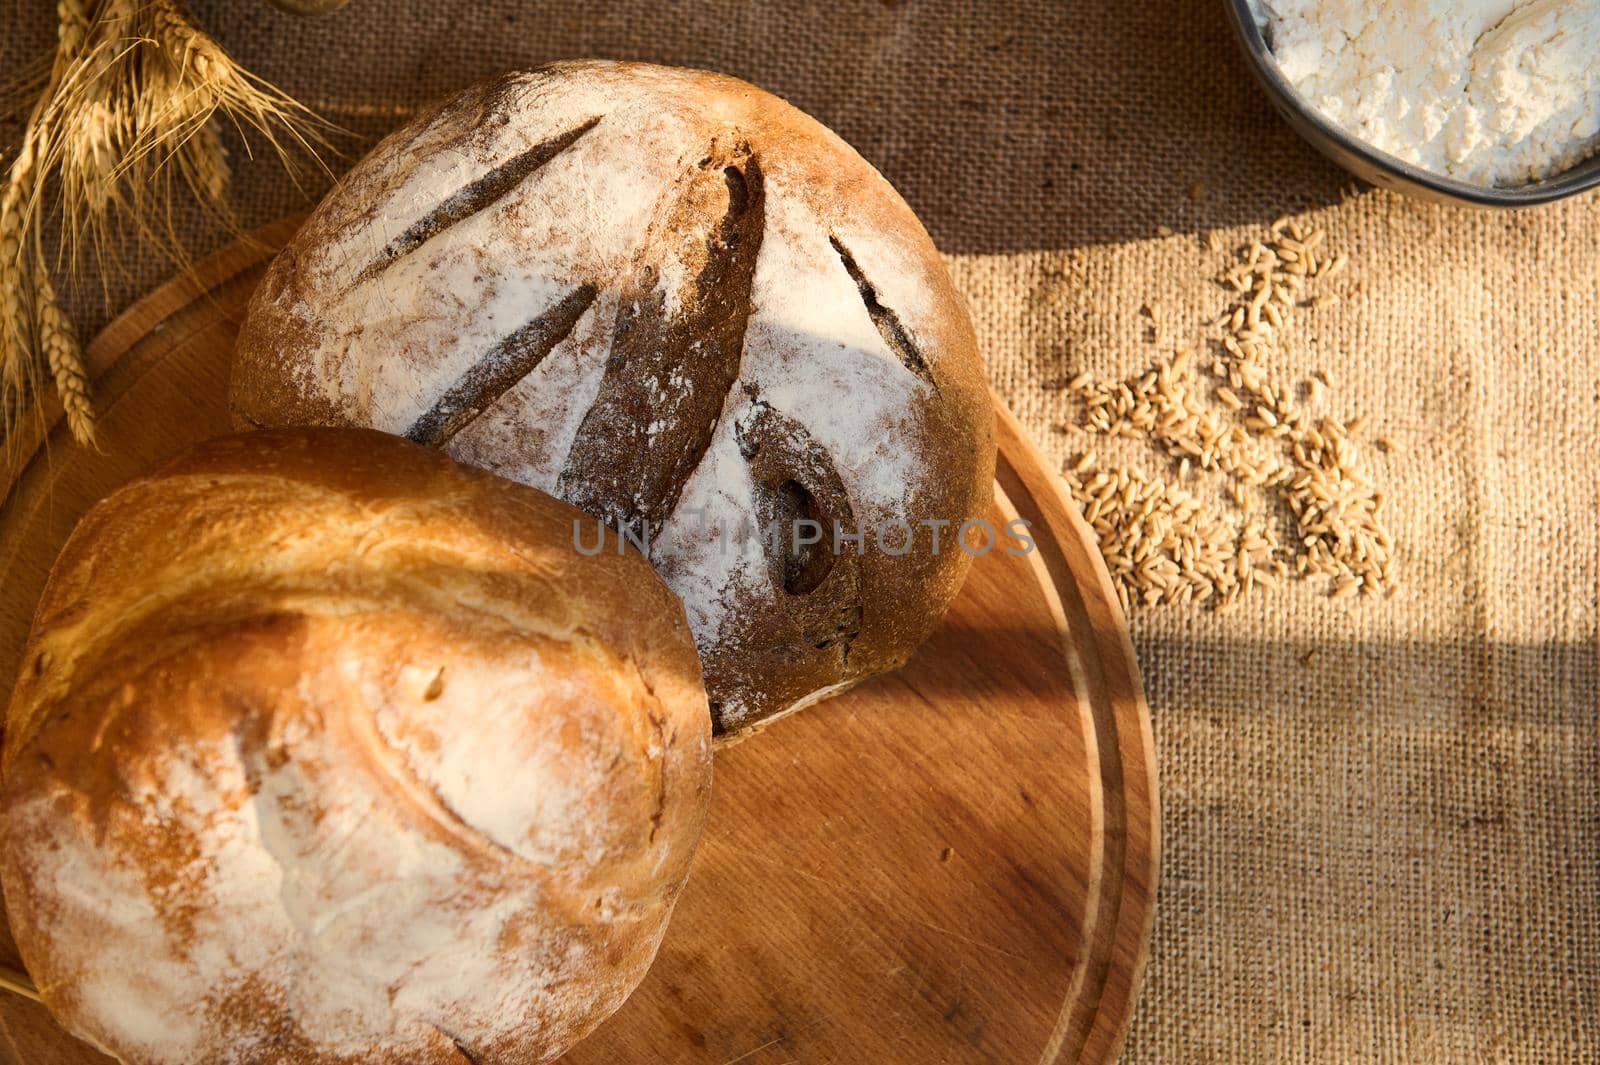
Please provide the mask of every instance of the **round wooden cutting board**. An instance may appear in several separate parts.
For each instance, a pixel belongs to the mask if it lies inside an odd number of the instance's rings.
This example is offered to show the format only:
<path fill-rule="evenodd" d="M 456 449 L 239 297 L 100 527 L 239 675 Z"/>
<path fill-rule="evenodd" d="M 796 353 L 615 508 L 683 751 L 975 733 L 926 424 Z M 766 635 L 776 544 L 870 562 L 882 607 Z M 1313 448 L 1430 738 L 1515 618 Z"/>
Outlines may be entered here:
<path fill-rule="evenodd" d="M 784 1063 L 1108 1063 L 1114 1060 L 1130 1017 L 1148 943 L 1157 865 L 1156 791 L 1150 727 L 1128 635 L 1102 562 L 1073 506 L 1008 411 L 997 409 L 1000 450 L 993 521 L 1026 518 L 1037 547 L 1023 556 L 994 551 L 980 558 L 942 627 L 907 667 L 790 718 L 717 755 L 711 817 L 691 878 L 654 968 L 622 1010 L 564 1060 L 584 1065 L 647 1062 L 777 1065 Z M 0 509 L 0 684 L 9 690 L 37 596 L 59 547 L 81 514 L 101 496 L 192 442 L 229 431 L 225 402 L 229 358 L 242 310 L 270 254 L 293 230 L 287 221 L 219 254 L 136 305 L 90 346 L 101 442 L 95 452 L 72 443 L 53 409 L 9 457 Z M 21 1065 L 107 1061 L 60 1031 L 37 1003 L 0 990 L 0 1056 Z M 0 962 L 19 964 L 7 934 L 0 938 Z"/>

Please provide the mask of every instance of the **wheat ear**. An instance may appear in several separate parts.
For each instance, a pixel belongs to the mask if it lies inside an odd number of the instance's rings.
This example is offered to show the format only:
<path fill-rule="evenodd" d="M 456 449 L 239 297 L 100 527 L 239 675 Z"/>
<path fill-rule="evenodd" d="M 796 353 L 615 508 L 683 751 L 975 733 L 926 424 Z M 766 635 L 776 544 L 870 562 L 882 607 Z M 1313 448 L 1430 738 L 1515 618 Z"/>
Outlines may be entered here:
<path fill-rule="evenodd" d="M 81 51 L 90 29 L 90 13 L 87 4 L 80 0 L 58 0 L 57 6 L 58 22 L 58 47 L 55 64 L 58 76 L 68 62 Z"/>
<path fill-rule="evenodd" d="M 36 336 L 56 386 L 70 430 L 75 440 L 86 446 L 92 445 L 94 437 L 94 421 L 89 392 L 89 382 L 82 351 L 74 328 L 58 302 L 44 265 L 40 262 L 35 281 Z"/>
<path fill-rule="evenodd" d="M 4 313 L 4 321 L 0 323 L 0 390 L 4 396 L 4 415 L 8 429 L 23 399 L 36 379 L 37 367 L 31 356 L 27 327 L 26 280 L 24 268 L 24 244 L 28 237 L 37 157 L 37 137 L 27 135 L 7 172 L 5 189 L 0 195 L 0 313 Z"/>
<path fill-rule="evenodd" d="M 227 151 L 216 118 L 212 116 L 201 126 L 185 145 L 187 178 L 194 191 L 205 202 L 219 206 L 226 205 L 226 196 L 231 174 Z"/>

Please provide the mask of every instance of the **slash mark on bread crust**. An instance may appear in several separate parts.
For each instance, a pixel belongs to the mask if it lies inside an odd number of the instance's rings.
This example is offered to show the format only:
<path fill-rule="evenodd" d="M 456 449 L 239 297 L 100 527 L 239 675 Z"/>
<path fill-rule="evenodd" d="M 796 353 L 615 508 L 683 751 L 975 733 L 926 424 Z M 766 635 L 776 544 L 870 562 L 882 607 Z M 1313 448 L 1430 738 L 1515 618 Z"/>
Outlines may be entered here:
<path fill-rule="evenodd" d="M 440 1036 L 448 1040 L 461 1061 L 466 1065 L 481 1065 L 480 1060 L 459 1037 L 436 1024 L 430 1025 Z"/>
<path fill-rule="evenodd" d="M 883 304 L 874 285 L 868 280 L 852 254 L 836 236 L 830 235 L 829 240 L 859 292 L 869 316 L 892 353 L 911 371 L 937 392 L 938 387 L 924 358 L 894 311 Z"/>
<path fill-rule="evenodd" d="M 567 337 L 599 294 L 595 286 L 584 284 L 565 296 L 562 300 L 500 341 L 489 353 L 463 373 L 445 394 L 406 431 L 405 436 L 414 442 L 435 448 L 446 444 L 491 405 L 535 369 L 557 344 Z"/>
<path fill-rule="evenodd" d="M 358 275 L 356 283 L 364 282 L 441 232 L 485 209 L 508 194 L 532 174 L 573 144 L 602 120 L 598 115 L 574 128 L 533 146 L 453 193 L 387 245 L 375 260 Z"/>
<path fill-rule="evenodd" d="M 752 395 L 752 405 L 734 421 L 736 444 L 748 467 L 755 490 L 756 513 L 774 585 L 784 591 L 794 637 L 810 651 L 837 651 L 841 667 L 848 665 L 849 647 L 860 631 L 862 615 L 860 557 L 834 540 L 838 530 L 855 533 L 857 523 L 847 490 L 831 456 L 799 422 L 783 415 Z M 801 543 L 801 521 L 817 523 L 809 531 L 822 537 L 816 544 Z"/>
<path fill-rule="evenodd" d="M 645 264 L 625 286 L 614 337 L 597 397 L 582 422 L 560 478 L 557 495 L 609 524 L 647 535 L 652 543 L 678 504 L 683 487 L 706 455 L 728 394 L 737 381 L 751 308 L 753 279 L 764 228 L 764 182 L 759 160 L 752 154 L 733 159 L 710 158 L 703 162 L 674 213 L 666 216 L 658 225 L 708 225 L 705 259 L 679 309 L 669 309 L 655 268 Z M 705 217 L 712 202 L 722 205 L 719 217 Z"/>

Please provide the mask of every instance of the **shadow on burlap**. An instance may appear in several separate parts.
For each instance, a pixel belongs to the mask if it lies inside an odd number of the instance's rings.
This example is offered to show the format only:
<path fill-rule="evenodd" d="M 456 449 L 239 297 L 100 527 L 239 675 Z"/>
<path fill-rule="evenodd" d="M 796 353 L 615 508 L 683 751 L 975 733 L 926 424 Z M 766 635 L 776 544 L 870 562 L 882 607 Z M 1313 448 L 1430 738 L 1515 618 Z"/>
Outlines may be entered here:
<path fill-rule="evenodd" d="M 356 0 L 344 13 L 310 22 L 272 13 L 261 0 L 197 0 L 197 14 L 246 64 L 353 130 L 352 155 L 423 102 L 496 70 L 591 54 L 710 66 L 779 92 L 835 128 L 885 172 L 922 215 L 968 296 L 997 388 L 1056 459 L 1086 444 L 1052 427 L 1075 416 L 1068 394 L 1045 385 L 1081 368 L 1121 376 L 1200 332 L 1228 295 L 1209 281 L 1278 214 L 1305 211 L 1351 264 L 1329 287 L 1343 301 L 1296 317 L 1279 371 L 1289 381 L 1322 367 L 1334 372 L 1331 413 L 1368 416 L 1364 438 L 1393 437 L 1393 453 L 1362 449 L 1397 535 L 1404 588 L 1390 601 L 1330 602 L 1314 584 L 1258 593 L 1224 616 L 1177 607 L 1137 611 L 1132 620 L 1159 746 L 1166 859 L 1151 960 L 1127 1062 L 1575 1062 L 1600 1060 L 1600 736 L 1596 665 L 1597 376 L 1600 364 L 1600 197 L 1514 216 L 1440 209 L 1360 188 L 1297 141 L 1248 82 L 1216 3 L 704 3 L 693 5 Z M 259 225 L 306 203 L 271 164 L 239 164 L 242 222 Z M 0 68 L 9 71 L 49 40 L 50 3 L 4 0 Z M 138 260 L 111 287 L 115 307 L 167 276 L 168 264 Z M 87 328 L 105 319 L 96 299 L 79 301 Z"/>

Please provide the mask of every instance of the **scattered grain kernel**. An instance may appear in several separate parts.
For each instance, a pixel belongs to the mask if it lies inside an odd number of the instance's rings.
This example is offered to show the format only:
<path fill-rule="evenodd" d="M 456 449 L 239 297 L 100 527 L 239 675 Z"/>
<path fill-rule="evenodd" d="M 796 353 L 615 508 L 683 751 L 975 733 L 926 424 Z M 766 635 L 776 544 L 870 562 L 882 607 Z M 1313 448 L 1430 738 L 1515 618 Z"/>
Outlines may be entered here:
<path fill-rule="evenodd" d="M 1095 382 L 1083 374 L 1068 383 L 1085 405 L 1084 431 L 1147 442 L 1177 460 L 1177 480 L 1170 484 L 1126 469 L 1090 473 L 1099 454 L 1086 451 L 1063 477 L 1095 530 L 1123 605 L 1209 603 L 1216 610 L 1230 609 L 1249 591 L 1284 580 L 1328 576 L 1335 597 L 1388 595 L 1396 587 L 1392 538 L 1378 517 L 1385 501 L 1356 466 L 1356 450 L 1345 436 L 1363 425 L 1360 415 L 1345 423 L 1312 417 L 1268 370 L 1266 361 L 1280 353 L 1308 279 L 1342 270 L 1344 256 L 1319 253 L 1323 231 L 1281 218 L 1271 232 L 1271 245 L 1253 241 L 1218 279 L 1236 295 L 1215 321 L 1224 355 L 1209 362 L 1217 407 L 1206 406 L 1186 350 L 1120 382 Z M 1293 538 L 1284 544 L 1249 511 L 1245 489 L 1254 485 L 1283 506 L 1292 520 Z M 1230 517 L 1180 487 L 1202 470 L 1223 475 L 1240 514 Z M 1318 402 L 1334 383 L 1327 370 L 1319 370 L 1302 386 L 1309 401 Z M 1154 322 L 1154 308 L 1147 304 L 1141 311 Z M 1392 449 L 1393 442 L 1380 437 L 1379 448 Z"/>

